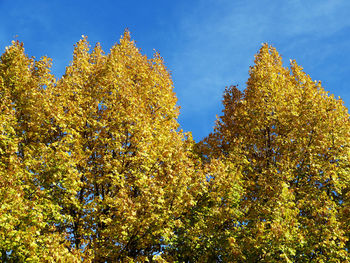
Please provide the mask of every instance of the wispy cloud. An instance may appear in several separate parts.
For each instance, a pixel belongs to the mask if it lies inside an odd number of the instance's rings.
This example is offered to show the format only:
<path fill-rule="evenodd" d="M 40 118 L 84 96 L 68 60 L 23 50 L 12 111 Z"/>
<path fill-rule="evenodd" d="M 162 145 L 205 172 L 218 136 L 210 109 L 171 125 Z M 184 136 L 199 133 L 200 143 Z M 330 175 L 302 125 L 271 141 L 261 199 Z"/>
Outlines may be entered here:
<path fill-rule="evenodd" d="M 216 114 L 220 114 L 219 105 L 224 87 L 233 84 L 238 84 L 243 89 L 248 76 L 249 65 L 253 64 L 254 55 L 264 41 L 276 45 L 286 61 L 290 58 L 302 58 L 302 62 L 308 64 L 311 59 L 320 61 L 329 56 L 340 43 L 327 42 L 337 33 L 350 27 L 348 16 L 350 9 L 350 2 L 345 0 L 323 1 L 232 1 L 200 1 L 191 8 L 184 8 L 179 17 L 180 21 L 179 33 L 182 37 L 182 44 L 172 56 L 175 85 L 182 111 L 182 121 L 185 126 L 191 126 L 187 123 L 195 121 L 197 127 L 207 127 L 203 130 L 195 129 L 194 133 L 195 137 L 199 138 L 208 133 L 212 125 L 202 125 L 202 123 L 213 123 Z M 312 53 L 309 57 L 306 53 Z"/>

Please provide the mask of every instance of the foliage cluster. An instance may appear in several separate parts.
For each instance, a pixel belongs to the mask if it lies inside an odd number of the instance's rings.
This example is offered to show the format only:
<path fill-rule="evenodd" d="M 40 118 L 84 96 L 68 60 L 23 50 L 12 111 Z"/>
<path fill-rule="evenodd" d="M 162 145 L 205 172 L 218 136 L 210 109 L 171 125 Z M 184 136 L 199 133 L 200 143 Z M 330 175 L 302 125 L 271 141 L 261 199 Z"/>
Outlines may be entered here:
<path fill-rule="evenodd" d="M 233 86 L 226 88 L 223 101 L 224 108 L 222 116 L 218 118 L 213 132 L 201 142 L 195 143 L 190 135 L 180 130 L 177 120 L 179 112 L 171 78 L 159 53 L 150 59 L 142 55 L 126 31 L 120 40 L 106 55 L 98 44 L 92 50 L 85 36 L 75 45 L 73 59 L 62 78 L 56 79 L 51 72 L 51 60 L 46 57 L 36 60 L 27 56 L 21 43 L 13 42 L 2 55 L 0 61 L 0 258 L 2 262 L 349 262 L 350 241 L 350 184 L 349 161 L 350 131 L 349 114 L 342 101 L 327 93 L 319 82 L 313 81 L 294 60 L 289 67 L 284 67 L 280 56 L 274 48 L 264 44 L 255 58 L 255 65 L 250 68 L 246 89 L 242 91 Z"/>

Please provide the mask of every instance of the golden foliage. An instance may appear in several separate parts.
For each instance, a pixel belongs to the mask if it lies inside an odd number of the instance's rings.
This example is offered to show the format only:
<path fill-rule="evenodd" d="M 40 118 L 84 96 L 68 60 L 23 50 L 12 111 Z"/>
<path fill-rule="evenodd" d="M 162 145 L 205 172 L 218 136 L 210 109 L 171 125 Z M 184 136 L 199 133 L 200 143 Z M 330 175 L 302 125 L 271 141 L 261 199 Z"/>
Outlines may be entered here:
<path fill-rule="evenodd" d="M 2 262 L 294 262 L 347 262 L 350 236 L 349 115 L 341 100 L 327 94 L 319 82 L 314 82 L 295 61 L 291 61 L 290 68 L 284 67 L 281 58 L 275 49 L 265 44 L 256 56 L 245 91 L 241 91 L 233 86 L 226 88 L 223 101 L 224 109 L 212 133 L 202 142 L 195 144 L 190 134 L 183 134 L 177 121 L 179 112 L 171 78 L 159 53 L 150 58 L 141 54 L 127 31 L 106 55 L 98 44 L 92 50 L 85 36 L 75 45 L 72 61 L 61 78 L 56 80 L 50 71 L 51 59 L 44 57 L 38 60 L 27 56 L 21 43 L 14 41 L 0 58 L 0 257 Z"/>
<path fill-rule="evenodd" d="M 235 87 L 226 88 L 224 99 L 224 114 L 217 122 L 214 132 L 202 144 L 203 152 L 214 158 L 240 149 L 248 162 L 242 172 L 245 194 L 241 204 L 245 214 L 242 220 L 244 230 L 239 241 L 244 249 L 244 260 L 251 262 L 259 261 L 268 262 L 283 261 L 292 262 L 343 262 L 348 259 L 348 252 L 344 249 L 347 239 L 343 223 L 347 221 L 340 214 L 344 200 L 342 194 L 343 189 L 348 188 L 349 175 L 347 171 L 349 162 L 349 115 L 341 100 L 336 99 L 325 92 L 320 83 L 312 81 L 293 60 L 290 69 L 283 67 L 281 58 L 275 49 L 264 44 L 255 58 L 255 65 L 251 68 L 246 90 L 242 92 Z"/>

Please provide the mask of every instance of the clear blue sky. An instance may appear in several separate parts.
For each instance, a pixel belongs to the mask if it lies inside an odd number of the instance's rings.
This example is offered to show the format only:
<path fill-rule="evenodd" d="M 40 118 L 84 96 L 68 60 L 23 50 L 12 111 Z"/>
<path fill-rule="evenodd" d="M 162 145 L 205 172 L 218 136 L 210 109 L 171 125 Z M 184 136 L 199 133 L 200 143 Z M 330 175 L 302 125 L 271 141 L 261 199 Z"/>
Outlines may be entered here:
<path fill-rule="evenodd" d="M 46 54 L 54 60 L 53 72 L 58 76 L 63 75 L 66 66 L 71 62 L 73 46 L 83 35 L 87 35 L 91 44 L 100 42 L 104 50 L 108 51 L 113 44 L 118 41 L 125 28 L 130 30 L 133 38 L 143 53 L 151 56 L 154 49 L 161 53 L 172 76 L 181 111 L 179 122 L 185 131 L 192 131 L 194 138 L 198 141 L 211 131 L 217 114 L 221 114 L 221 98 L 225 86 L 238 84 L 240 89 L 245 89 L 249 66 L 253 64 L 254 55 L 263 43 L 267 42 L 276 47 L 286 63 L 291 59 L 296 59 L 313 79 L 322 81 L 326 90 L 344 99 L 346 105 L 350 107 L 350 0 L 344 0 L 249 0 L 180 0 L 176 1 L 156 0 L 125 1 L 101 0 L 97 1 L 65 0 L 0 0 L 0 44 L 1 54 L 14 38 L 23 41 L 27 54 L 38 58 Z"/>

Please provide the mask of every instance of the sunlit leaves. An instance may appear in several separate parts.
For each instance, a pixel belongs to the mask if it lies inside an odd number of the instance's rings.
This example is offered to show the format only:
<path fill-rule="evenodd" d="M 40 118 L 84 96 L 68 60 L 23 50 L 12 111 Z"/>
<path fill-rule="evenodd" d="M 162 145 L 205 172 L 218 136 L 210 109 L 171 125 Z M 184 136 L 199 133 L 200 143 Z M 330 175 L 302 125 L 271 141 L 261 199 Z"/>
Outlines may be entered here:
<path fill-rule="evenodd" d="M 210 159 L 221 155 L 225 156 L 239 148 L 248 161 L 243 170 L 245 196 L 242 203 L 242 209 L 246 211 L 242 221 L 244 228 L 242 236 L 238 239 L 244 252 L 244 260 L 273 262 L 283 260 L 287 262 L 327 262 L 331 260 L 341 262 L 347 259 L 347 252 L 344 248 L 346 239 L 344 224 L 346 216 L 341 217 L 344 201 L 342 193 L 344 188 L 348 188 L 349 177 L 348 173 L 349 115 L 341 100 L 337 100 L 325 92 L 320 83 L 315 82 L 303 72 L 301 67 L 292 61 L 289 69 L 283 66 L 281 58 L 275 49 L 264 44 L 255 58 L 255 65 L 251 67 L 246 89 L 242 92 L 234 87 L 227 88 L 224 95 L 224 114 L 218 121 L 214 131 L 203 143 L 202 152 Z"/>
<path fill-rule="evenodd" d="M 246 89 L 242 92 L 233 86 L 226 88 L 223 101 L 223 114 L 217 121 L 213 133 L 196 145 L 190 135 L 180 131 L 177 119 L 179 112 L 171 78 L 162 58 L 157 53 L 151 58 L 142 55 L 127 31 L 106 55 L 98 43 L 93 49 L 85 36 L 74 46 L 73 59 L 62 78 L 56 80 L 50 72 L 51 59 L 44 57 L 39 60 L 26 56 L 22 43 L 14 42 L 5 51 L 0 60 L 0 260 L 4 262 L 258 262 L 347 262 L 350 236 L 349 115 L 341 100 L 329 95 L 318 82 L 314 82 L 295 61 L 291 61 L 290 68 L 284 67 L 280 56 L 274 48 L 264 44 L 255 58 L 255 64 L 250 70 Z"/>
<path fill-rule="evenodd" d="M 61 133 L 59 145 L 62 151 L 69 154 L 67 172 L 79 182 L 75 198 L 65 200 L 62 204 L 65 215 L 72 219 L 65 227 L 70 234 L 72 246 L 97 261 L 115 261 L 130 258 L 141 261 L 153 257 L 154 253 L 162 251 L 162 247 L 172 238 L 174 225 L 173 220 L 193 204 L 191 189 L 200 179 L 195 176 L 196 171 L 190 157 L 192 144 L 178 129 L 177 117 L 178 109 L 171 79 L 161 57 L 157 53 L 151 60 L 142 55 L 131 39 L 127 31 L 118 43 L 112 47 L 109 54 L 105 55 L 98 44 L 92 51 L 85 37 L 75 46 L 73 61 L 52 91 L 56 114 L 53 119 Z"/>
<path fill-rule="evenodd" d="M 50 61 L 46 58 L 36 61 L 27 57 L 21 44 L 14 42 L 1 57 L 0 70 L 0 134 L 1 138 L 0 147 L 0 183 L 1 187 L 0 198 L 0 246 L 1 260 L 5 262 L 35 262 L 49 260 L 66 260 L 74 262 L 76 257 L 67 250 L 66 234 L 58 231 L 56 226 L 65 219 L 60 215 L 60 208 L 50 194 L 50 189 L 42 187 L 47 180 L 46 175 L 51 168 L 47 160 L 47 153 L 51 151 L 49 145 L 51 140 L 50 127 L 50 110 L 45 89 L 54 84 L 54 79 L 50 73 Z"/>

